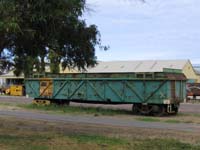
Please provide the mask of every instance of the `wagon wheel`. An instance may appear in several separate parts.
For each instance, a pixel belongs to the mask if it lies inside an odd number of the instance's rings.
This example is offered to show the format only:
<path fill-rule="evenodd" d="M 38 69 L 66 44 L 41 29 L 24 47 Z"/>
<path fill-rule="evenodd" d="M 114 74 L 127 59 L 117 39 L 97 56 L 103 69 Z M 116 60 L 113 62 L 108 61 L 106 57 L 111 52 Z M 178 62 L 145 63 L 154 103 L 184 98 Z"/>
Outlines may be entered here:
<path fill-rule="evenodd" d="M 140 114 L 139 108 L 138 104 L 133 104 L 132 106 L 132 110 L 133 114 L 137 114 L 135 115 Z"/>
<path fill-rule="evenodd" d="M 145 115 L 149 115 L 152 110 L 152 107 L 149 105 L 135 104 L 134 104 L 132 109 L 133 111 L 133 113 L 138 114 Z"/>
<path fill-rule="evenodd" d="M 178 113 L 179 109 L 179 107 L 174 106 L 174 113 L 172 114 L 176 115 Z"/>
<path fill-rule="evenodd" d="M 58 100 L 54 102 L 57 104 L 63 106 L 69 106 L 70 105 L 70 101 L 66 100 Z"/>
<path fill-rule="evenodd" d="M 154 116 L 161 117 L 159 116 L 164 116 L 166 113 L 166 108 L 162 105 L 153 105 L 152 108 L 151 114 Z"/>

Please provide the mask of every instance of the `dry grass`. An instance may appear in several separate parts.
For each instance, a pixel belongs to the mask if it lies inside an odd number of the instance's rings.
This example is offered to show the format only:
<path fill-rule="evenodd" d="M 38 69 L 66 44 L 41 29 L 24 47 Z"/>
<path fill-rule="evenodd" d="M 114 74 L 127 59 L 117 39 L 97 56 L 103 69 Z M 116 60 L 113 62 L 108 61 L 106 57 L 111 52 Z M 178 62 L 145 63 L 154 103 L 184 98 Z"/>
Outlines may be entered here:
<path fill-rule="evenodd" d="M 200 150 L 200 132 L 186 132 L 169 130 L 157 129 L 150 129 L 130 127 L 117 127 L 101 125 L 83 124 L 40 121 L 29 120 L 25 119 L 23 120 L 12 117 L 6 117 L 0 116 L 0 149 L 3 150 L 80 150 L 123 150 L 128 149 L 146 150 L 144 149 L 166 150 L 170 149 L 177 150 L 187 149 L 196 150 Z M 120 118 L 123 122 L 123 120 L 138 120 L 154 122 L 164 122 L 177 124 L 182 123 L 191 123 L 199 125 L 200 123 L 200 114 L 183 114 L 179 113 L 177 116 L 159 117 L 155 117 L 135 116 L 128 113 L 123 113 L 123 111 L 115 113 L 115 109 L 114 111 L 106 111 L 103 113 L 98 113 L 98 115 L 105 115 L 109 117 Z M 19 107 L 13 104 L 8 104 L 4 103 L 6 104 L 0 105 L 0 110 L 18 110 L 27 111 L 24 107 Z M 62 112 L 58 110 L 57 112 L 49 110 L 48 111 L 40 109 L 39 111 L 49 113 L 70 113 L 68 112 Z M 95 109 L 92 109 L 88 115 L 95 115 Z M 28 111 L 38 111 L 37 109 L 29 109 Z M 69 112 L 73 114 L 78 114 L 76 110 L 75 112 Z M 84 113 L 80 113 L 81 115 Z"/>
<path fill-rule="evenodd" d="M 41 134 L 45 136 L 46 135 L 57 135 L 55 134 L 62 135 L 71 136 L 78 135 L 94 135 L 103 136 L 111 138 L 133 139 L 143 139 L 141 140 L 148 139 L 171 139 L 180 140 L 181 142 L 185 142 L 193 144 L 200 144 L 200 135 L 199 133 L 189 132 L 185 132 L 169 130 L 150 129 L 130 127 L 129 128 L 125 127 L 117 127 L 98 125 L 85 124 L 63 123 L 56 123 L 44 121 L 23 120 L 19 120 L 15 118 L 8 117 L 6 118 L 2 118 L 1 116 L 0 121 L 0 135 L 9 133 L 9 135 L 21 135 L 23 132 L 23 135 L 28 137 L 32 135 L 33 133 L 39 135 Z"/>

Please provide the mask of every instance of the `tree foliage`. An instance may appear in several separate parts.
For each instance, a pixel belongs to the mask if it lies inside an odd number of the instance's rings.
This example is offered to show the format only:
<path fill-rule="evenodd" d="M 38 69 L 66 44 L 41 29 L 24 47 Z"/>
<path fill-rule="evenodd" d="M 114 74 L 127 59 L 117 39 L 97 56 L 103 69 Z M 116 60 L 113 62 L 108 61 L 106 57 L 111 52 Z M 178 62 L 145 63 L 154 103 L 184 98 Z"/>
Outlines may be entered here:
<path fill-rule="evenodd" d="M 23 73 L 27 75 L 31 74 L 34 68 L 39 72 L 45 72 L 45 65 L 46 61 L 50 61 L 51 70 L 55 73 L 59 72 L 59 64 L 62 63 L 63 70 L 67 67 L 76 67 L 80 70 L 90 66 L 96 65 L 95 46 L 98 46 L 104 49 L 108 48 L 101 45 L 100 33 L 99 32 L 96 25 L 87 25 L 85 20 L 81 19 L 84 12 L 87 9 L 85 0 L 14 0 L 0 0 L 0 46 L 1 60 L 3 52 L 5 49 L 11 54 L 9 58 L 4 58 L 7 61 L 0 61 L 1 62 L 9 62 L 14 65 L 16 75 Z"/>

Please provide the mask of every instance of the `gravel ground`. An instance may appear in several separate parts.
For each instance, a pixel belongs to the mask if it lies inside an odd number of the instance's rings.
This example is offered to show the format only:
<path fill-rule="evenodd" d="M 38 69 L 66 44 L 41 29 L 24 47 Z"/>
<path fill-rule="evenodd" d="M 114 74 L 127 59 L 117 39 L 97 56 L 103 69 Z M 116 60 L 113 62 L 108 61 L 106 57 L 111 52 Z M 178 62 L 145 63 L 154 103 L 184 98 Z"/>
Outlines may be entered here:
<path fill-rule="evenodd" d="M 1 95 L 0 98 L 0 103 L 7 103 L 22 104 L 30 104 L 32 102 L 32 98 L 28 98 L 24 96 L 20 97 L 18 96 L 14 97 L 16 96 L 7 96 Z"/>
<path fill-rule="evenodd" d="M 148 122 L 133 120 L 117 118 L 110 117 L 104 116 L 97 116 L 99 117 L 82 115 L 64 114 L 65 115 L 57 114 L 49 114 L 38 112 L 34 112 L 22 110 L 0 110 L 0 116 L 10 116 L 15 117 L 21 119 L 28 119 L 46 121 L 54 122 L 73 123 L 78 123 L 78 124 L 82 123 L 87 124 L 91 124 L 106 125 L 120 127 L 136 127 L 154 129 L 160 129 L 171 130 L 193 132 L 197 133 L 198 131 L 200 134 L 200 125 L 196 124 L 180 123 L 176 124 L 159 122 Z"/>

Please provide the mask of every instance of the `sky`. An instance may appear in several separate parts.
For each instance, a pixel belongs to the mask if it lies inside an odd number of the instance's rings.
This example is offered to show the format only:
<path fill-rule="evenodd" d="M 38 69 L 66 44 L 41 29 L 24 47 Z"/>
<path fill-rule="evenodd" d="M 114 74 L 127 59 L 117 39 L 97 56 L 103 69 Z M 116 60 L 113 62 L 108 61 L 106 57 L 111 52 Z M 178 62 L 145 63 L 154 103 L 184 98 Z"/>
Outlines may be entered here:
<path fill-rule="evenodd" d="M 189 59 L 194 64 L 200 64 L 200 0 L 148 0 L 144 3 L 139 0 L 86 0 L 87 4 L 91 11 L 84 13 L 84 18 L 88 24 L 96 24 L 101 34 L 102 44 L 105 45 L 109 45 L 110 49 L 107 51 L 99 50 L 97 47 L 96 53 L 98 60 L 102 61 L 123 60 L 140 60 L 173 59 Z"/>

